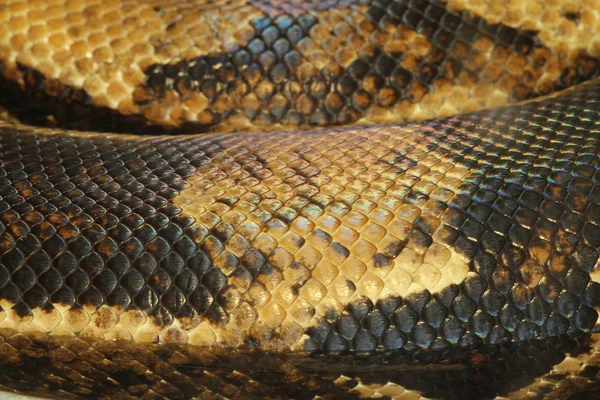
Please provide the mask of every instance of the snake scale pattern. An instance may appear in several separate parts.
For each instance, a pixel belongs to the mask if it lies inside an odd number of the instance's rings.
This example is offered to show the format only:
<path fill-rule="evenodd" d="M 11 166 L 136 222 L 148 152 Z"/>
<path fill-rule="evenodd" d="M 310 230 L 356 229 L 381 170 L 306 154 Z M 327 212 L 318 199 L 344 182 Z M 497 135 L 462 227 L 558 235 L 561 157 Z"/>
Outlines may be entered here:
<path fill-rule="evenodd" d="M 180 399 L 264 398 L 277 399 L 379 398 L 384 399 L 591 399 L 600 390 L 600 79 L 600 1 L 353 0 L 199 0 L 188 2 L 172 0 L 0 0 L 0 99 L 6 121 L 0 121 L 0 389 L 55 398 Z"/>

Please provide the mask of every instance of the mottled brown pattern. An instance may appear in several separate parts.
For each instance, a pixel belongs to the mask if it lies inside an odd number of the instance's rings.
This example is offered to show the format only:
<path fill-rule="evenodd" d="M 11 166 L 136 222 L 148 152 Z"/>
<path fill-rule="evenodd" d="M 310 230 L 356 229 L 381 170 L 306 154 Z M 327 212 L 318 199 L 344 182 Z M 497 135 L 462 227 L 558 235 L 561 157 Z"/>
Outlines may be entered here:
<path fill-rule="evenodd" d="M 28 382 L 45 390 L 92 395 L 109 386 L 113 392 L 186 398 L 214 390 L 224 397 L 269 393 L 285 399 L 290 385 L 305 397 L 377 396 L 380 389 L 402 398 L 405 389 L 416 396 L 484 398 L 524 396 L 531 391 L 541 398 L 591 391 L 598 385 L 595 335 L 600 299 L 598 275 L 600 200 L 596 176 L 598 157 L 598 84 L 597 80 L 541 101 L 422 123 L 307 132 L 167 137 L 72 133 L 1 124 L 2 172 L 0 210 L 2 254 L 0 258 L 0 328 L 8 329 L 3 361 L 25 369 L 6 368 L 18 390 L 29 391 L 21 371 L 29 371 L 32 359 L 46 360 L 49 369 Z M 290 364 L 272 388 L 253 389 L 239 384 L 213 388 L 213 372 L 193 379 L 173 368 L 197 363 L 181 357 L 150 365 L 139 365 L 143 343 L 160 345 L 145 355 L 151 359 L 175 346 L 195 355 L 200 348 L 234 362 L 236 373 L 228 369 L 224 378 L 252 373 L 252 368 L 235 358 L 247 350 L 276 361 L 289 356 Z M 30 345 L 66 335 L 83 346 L 105 346 L 115 340 L 138 344 L 126 366 L 118 366 L 103 352 L 68 358 L 73 368 Z M 307 376 L 303 364 L 317 362 L 307 354 L 324 354 L 328 370 L 341 369 L 338 375 L 321 374 Z M 362 353 L 368 365 L 392 357 L 389 377 L 380 365 L 375 376 L 344 363 L 357 363 Z M 113 384 L 115 374 L 132 367 L 138 375 L 157 369 L 139 383 L 128 372 Z M 547 349 L 548 356 L 519 358 L 523 352 Z M 418 358 L 427 372 L 412 367 L 411 358 Z M 494 377 L 503 372 L 511 384 L 507 387 Z M 101 373 L 87 359 L 110 367 Z M 435 374 L 439 364 L 447 383 Z M 170 369 L 172 382 L 164 383 Z"/>
<path fill-rule="evenodd" d="M 496 106 L 554 91 L 596 76 L 598 69 L 598 44 L 596 38 L 596 3 L 591 0 L 575 6 L 567 1 L 546 3 L 541 26 L 536 19 L 541 5 L 529 0 L 521 11 L 519 1 L 503 6 L 474 4 L 472 13 L 463 2 L 388 0 L 246 2 L 242 1 L 146 2 L 123 1 L 71 0 L 50 4 L 46 2 L 8 1 L 0 6 L 0 81 L 5 105 L 24 120 L 37 124 L 114 132 L 198 131 L 215 130 L 224 131 L 294 129 L 299 127 L 383 123 L 445 116 Z M 27 98 L 36 97 L 35 113 Z M 68 103 L 69 113 L 56 103 Z"/>
<path fill-rule="evenodd" d="M 0 87 L 16 117 L 43 125 L 166 134 L 145 136 L 73 132 L 0 122 L 0 384 L 3 388 L 64 398 L 469 398 L 577 398 L 594 396 L 600 382 L 597 333 L 600 292 L 599 80 L 540 100 L 424 122 L 288 132 L 268 132 L 264 130 L 442 117 L 530 98 L 597 76 L 596 1 L 511 2 L 501 5 L 475 1 L 338 0 L 204 1 L 57 0 L 49 1 L 0 1 Z M 255 130 L 259 133 L 188 135 L 199 130 Z"/>

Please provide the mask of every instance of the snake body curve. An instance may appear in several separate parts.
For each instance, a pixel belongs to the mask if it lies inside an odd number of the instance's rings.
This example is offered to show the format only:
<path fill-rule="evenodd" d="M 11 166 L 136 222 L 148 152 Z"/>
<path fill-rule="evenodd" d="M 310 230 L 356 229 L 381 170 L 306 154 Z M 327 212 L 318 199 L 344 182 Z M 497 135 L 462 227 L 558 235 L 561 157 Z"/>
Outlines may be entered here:
<path fill-rule="evenodd" d="M 106 2 L 105 8 L 75 0 L 56 8 L 20 2 L 0 2 L 2 85 L 12 97 L 6 107 L 17 117 L 33 123 L 78 127 L 111 117 L 96 129 L 174 133 L 259 127 L 260 133 L 218 133 L 171 136 L 89 133 L 0 121 L 0 385 L 23 392 L 60 397 L 129 398 L 573 398 L 597 394 L 600 366 L 597 326 L 600 292 L 599 81 L 587 82 L 548 97 L 504 107 L 504 103 L 554 91 L 596 76 L 593 9 L 564 4 L 551 30 L 535 25 L 536 7 L 528 2 L 519 21 L 509 3 L 502 19 L 483 7 L 466 12 L 461 2 L 376 1 L 320 2 L 273 1 L 255 4 L 231 0 L 190 4 Z M 359 124 L 437 117 L 423 122 L 288 131 L 295 126 Z M 151 35 L 158 17 L 168 29 L 167 36 Z M 108 60 L 138 62 L 119 72 Z M 45 61 L 62 59 L 71 76 Z M 499 107 L 450 117 L 444 115 L 493 106 Z M 566 37 L 579 39 L 573 49 L 565 49 Z M 70 104 L 69 112 L 57 111 L 60 102 Z M 191 39 L 209 48 L 202 55 Z M 267 121 L 280 131 L 266 132 Z M 40 101 L 27 106 L 29 94 Z M 70 53 L 58 51 L 68 42 Z"/>

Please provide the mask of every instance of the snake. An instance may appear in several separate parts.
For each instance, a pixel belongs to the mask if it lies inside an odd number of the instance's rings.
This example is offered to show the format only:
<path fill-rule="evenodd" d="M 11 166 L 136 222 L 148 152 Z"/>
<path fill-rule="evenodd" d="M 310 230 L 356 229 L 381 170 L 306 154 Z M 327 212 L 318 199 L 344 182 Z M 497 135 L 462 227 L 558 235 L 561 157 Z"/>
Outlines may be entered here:
<path fill-rule="evenodd" d="M 4 120 L 0 122 L 0 390 L 45 398 L 176 399 L 268 398 L 273 399 L 571 399 L 596 398 L 600 384 L 600 160 L 600 5 L 597 1 L 363 0 L 146 0 L 0 0 L 0 96 Z"/>

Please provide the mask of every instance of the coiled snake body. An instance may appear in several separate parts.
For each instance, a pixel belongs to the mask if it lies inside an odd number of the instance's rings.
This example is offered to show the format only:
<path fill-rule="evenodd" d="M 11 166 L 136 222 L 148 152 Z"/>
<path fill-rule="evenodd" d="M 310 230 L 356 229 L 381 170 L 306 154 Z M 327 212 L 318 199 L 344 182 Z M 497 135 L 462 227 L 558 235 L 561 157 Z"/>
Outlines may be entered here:
<path fill-rule="evenodd" d="M 596 330 L 600 300 L 600 196 L 599 171 L 600 82 L 593 80 L 599 70 L 596 2 L 566 3 L 386 0 L 314 1 L 240 1 L 72 1 L 0 1 L 0 85 L 8 117 L 22 122 L 0 122 L 0 384 L 8 390 L 55 397 L 146 398 L 593 398 L 599 385 L 600 355 Z M 123 133 L 92 133 L 63 130 L 59 127 Z M 574 85 L 561 92 L 530 101 L 526 100 Z"/>

